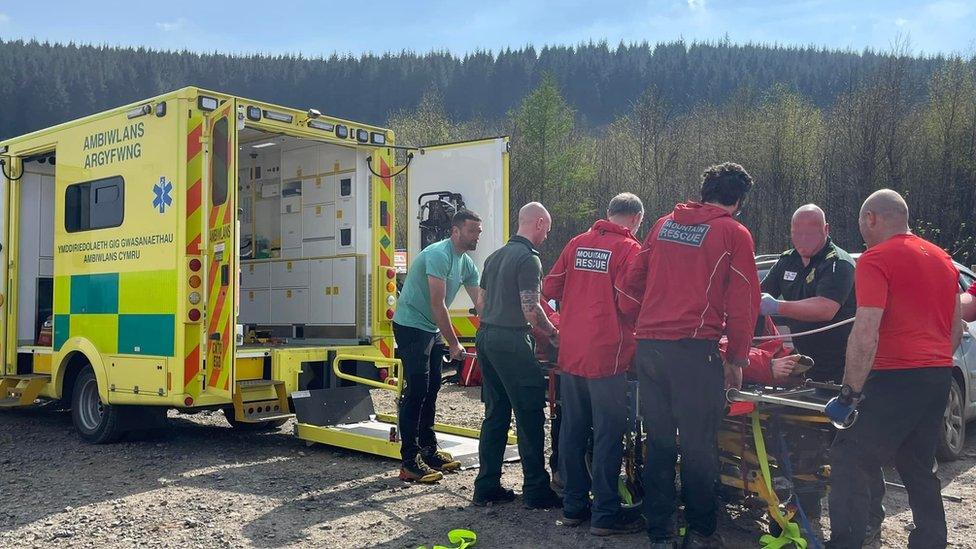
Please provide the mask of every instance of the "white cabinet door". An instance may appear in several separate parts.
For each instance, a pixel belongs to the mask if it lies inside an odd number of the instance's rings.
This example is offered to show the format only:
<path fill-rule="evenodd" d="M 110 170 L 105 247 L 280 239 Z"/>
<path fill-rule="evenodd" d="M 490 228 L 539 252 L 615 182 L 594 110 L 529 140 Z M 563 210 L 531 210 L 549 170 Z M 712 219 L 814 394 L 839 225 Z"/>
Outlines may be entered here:
<path fill-rule="evenodd" d="M 328 325 L 333 323 L 332 293 L 333 279 L 333 259 L 318 259 L 310 261 L 309 310 L 309 324 L 316 325 Z"/>
<path fill-rule="evenodd" d="M 308 290 L 301 288 L 295 288 L 291 289 L 275 289 L 271 290 L 271 323 L 280 325 L 283 324 L 306 324 L 308 321 L 309 307 L 308 300 Z"/>
<path fill-rule="evenodd" d="M 274 288 L 298 287 L 303 288 L 308 286 L 309 282 L 309 270 L 308 261 L 280 261 L 272 263 L 271 272 L 271 286 Z"/>
<path fill-rule="evenodd" d="M 336 232 L 336 206 L 334 203 L 326 204 L 306 205 L 302 213 L 303 219 L 303 235 L 306 240 L 312 239 L 331 238 L 335 236 Z"/>
<path fill-rule="evenodd" d="M 262 290 L 248 290 L 246 289 L 241 291 L 239 320 L 241 323 L 256 324 L 266 324 L 270 322 L 270 290 L 266 289 Z"/>
<path fill-rule="evenodd" d="M 302 233 L 302 218 L 301 213 L 293 213 L 281 215 L 281 248 L 301 248 L 303 236 Z"/>
<path fill-rule="evenodd" d="M 302 185 L 302 200 L 305 205 L 326 203 L 335 201 L 336 191 L 336 175 L 329 175 L 327 176 L 320 176 L 313 179 L 304 179 Z"/>
<path fill-rule="evenodd" d="M 338 258 L 333 260 L 333 286 L 332 305 L 333 323 L 337 325 L 356 325 L 357 286 L 356 258 Z"/>
<path fill-rule="evenodd" d="M 285 180 L 306 177 L 316 174 L 319 166 L 318 151 L 317 147 L 309 146 L 293 150 L 285 150 L 282 152 L 281 169 L 281 177 Z"/>
<path fill-rule="evenodd" d="M 270 287 L 270 264 L 268 262 L 244 264 L 241 267 L 241 287 L 247 289 L 261 289 Z"/>

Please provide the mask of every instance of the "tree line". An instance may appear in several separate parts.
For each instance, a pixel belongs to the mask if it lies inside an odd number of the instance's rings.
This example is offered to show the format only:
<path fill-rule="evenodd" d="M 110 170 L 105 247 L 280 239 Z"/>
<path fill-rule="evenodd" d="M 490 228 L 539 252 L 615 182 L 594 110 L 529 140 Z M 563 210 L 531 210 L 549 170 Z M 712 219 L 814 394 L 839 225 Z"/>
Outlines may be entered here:
<path fill-rule="evenodd" d="M 394 128 L 400 144 L 418 145 L 503 134 L 512 136 L 511 203 L 514 208 L 529 200 L 542 200 L 554 214 L 555 226 L 543 258 L 553 262 L 560 246 L 602 214 L 610 196 L 632 190 L 644 199 L 650 223 L 678 201 L 697 195 L 701 171 L 710 164 L 730 160 L 744 165 L 758 182 L 741 218 L 753 231 L 759 253 L 774 253 L 789 247 L 789 217 L 797 205 L 813 201 L 825 207 L 835 240 L 851 251 L 862 250 L 856 219 L 862 198 L 879 187 L 892 187 L 907 195 L 916 230 L 943 246 L 966 265 L 975 262 L 973 221 L 976 216 L 976 58 L 953 56 L 912 57 L 901 45 L 886 53 L 728 43 L 592 44 L 513 49 L 456 56 L 446 52 L 369 54 L 358 56 L 246 56 L 0 40 L 0 137 L 10 137 L 188 85 L 195 85 L 289 106 L 314 107 L 330 114 Z"/>

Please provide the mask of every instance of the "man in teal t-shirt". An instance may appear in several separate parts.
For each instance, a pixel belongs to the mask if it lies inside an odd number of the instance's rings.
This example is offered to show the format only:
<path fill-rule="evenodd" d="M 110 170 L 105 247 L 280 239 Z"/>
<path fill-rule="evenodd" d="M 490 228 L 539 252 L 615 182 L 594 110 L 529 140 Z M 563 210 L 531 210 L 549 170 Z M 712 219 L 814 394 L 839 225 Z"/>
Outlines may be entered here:
<path fill-rule="evenodd" d="M 462 209 L 453 217 L 451 238 L 427 246 L 412 261 L 402 288 L 393 321 L 393 329 L 399 357 L 403 365 L 405 386 L 399 402 L 399 425 L 402 461 L 400 477 L 404 481 L 435 482 L 443 477 L 441 471 L 457 470 L 461 465 L 449 453 L 438 450 L 433 427 L 437 394 L 440 388 L 443 357 L 448 354 L 452 359 L 462 359 L 465 351 L 453 330 L 448 308 L 463 285 L 480 313 L 479 272 L 468 252 L 476 248 L 482 229 L 481 217 L 472 212 Z"/>

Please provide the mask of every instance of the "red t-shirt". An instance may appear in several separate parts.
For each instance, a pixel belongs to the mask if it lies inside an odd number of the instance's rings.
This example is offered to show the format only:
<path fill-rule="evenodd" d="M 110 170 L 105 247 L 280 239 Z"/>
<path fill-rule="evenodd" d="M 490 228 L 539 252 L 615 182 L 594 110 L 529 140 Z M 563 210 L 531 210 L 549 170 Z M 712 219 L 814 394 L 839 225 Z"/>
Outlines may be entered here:
<path fill-rule="evenodd" d="M 904 234 L 895 236 L 871 248 L 860 256 L 856 265 L 855 284 L 858 307 L 872 307 L 885 309 L 880 324 L 877 352 L 873 368 L 880 370 L 952 366 L 951 338 L 953 322 L 957 322 L 955 310 L 959 288 L 958 273 L 949 255 L 939 247 L 915 235 Z"/>

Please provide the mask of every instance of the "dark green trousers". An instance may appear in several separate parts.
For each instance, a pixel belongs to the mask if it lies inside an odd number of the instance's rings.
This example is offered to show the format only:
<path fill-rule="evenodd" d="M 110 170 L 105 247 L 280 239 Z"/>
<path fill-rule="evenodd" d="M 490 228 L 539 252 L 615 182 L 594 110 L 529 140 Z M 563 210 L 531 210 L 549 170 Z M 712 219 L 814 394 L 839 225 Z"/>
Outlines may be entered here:
<path fill-rule="evenodd" d="M 534 346 L 527 330 L 515 330 L 482 325 L 477 332 L 476 345 L 482 376 L 482 399 L 485 404 L 485 417 L 482 424 L 479 443 L 480 470 L 475 482 L 475 494 L 488 494 L 499 487 L 504 453 L 513 412 L 516 419 L 518 446 L 524 476 L 523 497 L 526 502 L 546 497 L 550 490 L 550 477 L 545 468 L 544 451 L 544 433 L 546 385 L 542 368 L 535 357 Z"/>

